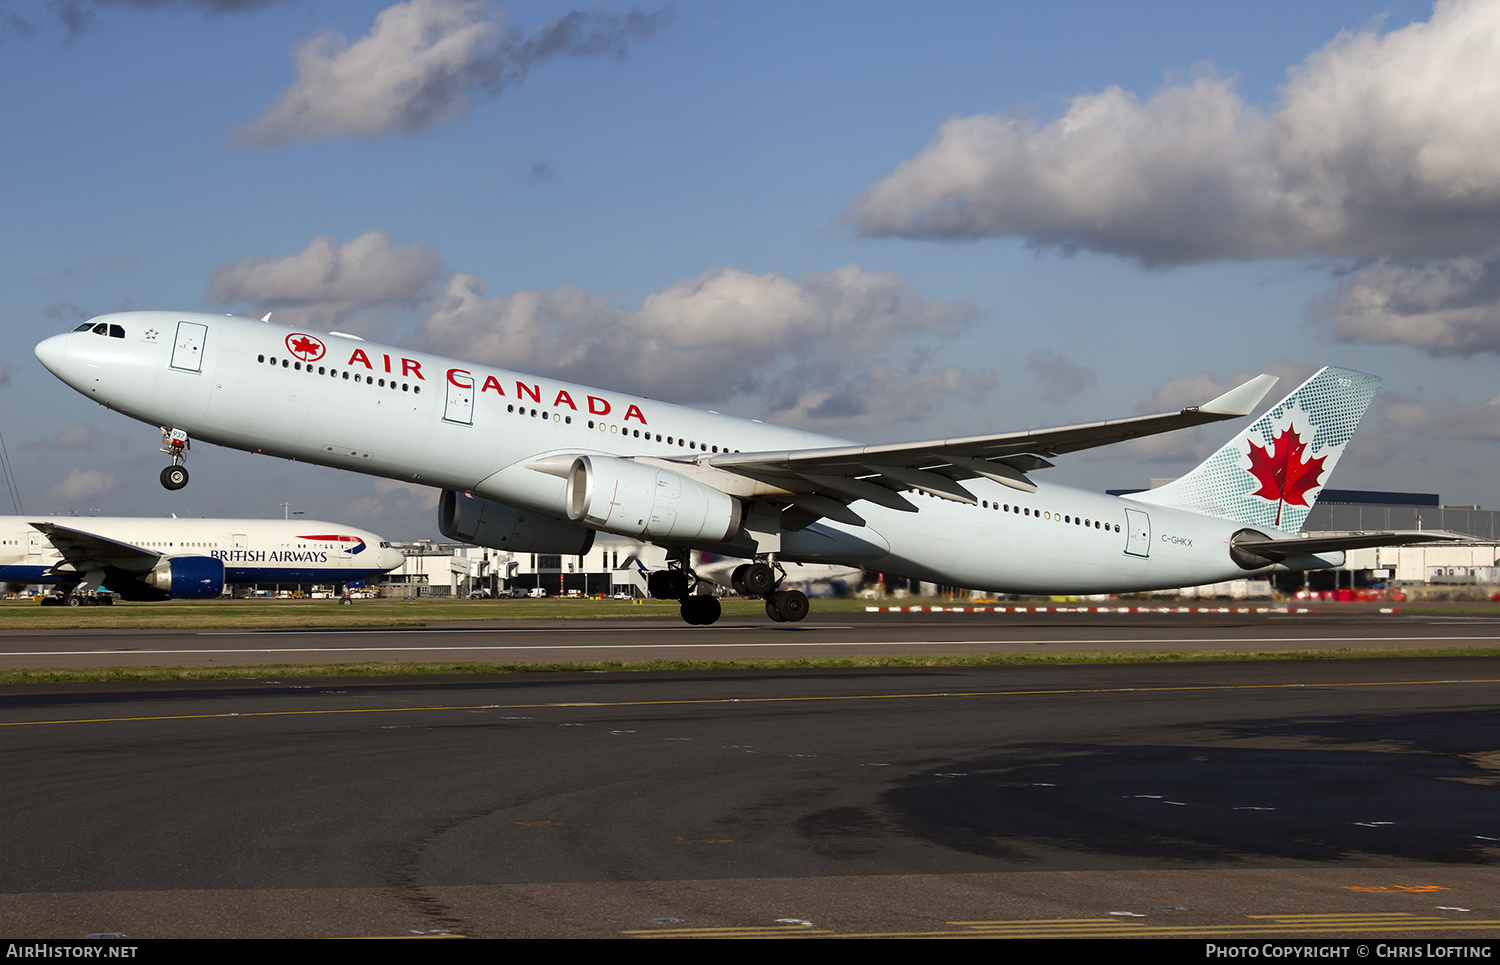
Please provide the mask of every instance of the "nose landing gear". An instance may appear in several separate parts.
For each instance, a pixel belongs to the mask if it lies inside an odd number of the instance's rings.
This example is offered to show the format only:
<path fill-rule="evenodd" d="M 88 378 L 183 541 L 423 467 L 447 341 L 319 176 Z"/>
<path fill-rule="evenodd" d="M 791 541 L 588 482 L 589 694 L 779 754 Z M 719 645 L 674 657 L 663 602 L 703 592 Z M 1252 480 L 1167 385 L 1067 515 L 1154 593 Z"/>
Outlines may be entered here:
<path fill-rule="evenodd" d="M 167 427 L 162 427 L 163 441 L 164 445 L 161 451 L 172 457 L 172 464 L 161 471 L 160 480 L 164 488 L 173 491 L 181 489 L 187 484 L 189 477 L 184 465 L 184 451 L 190 448 L 190 442 L 184 430 Z"/>

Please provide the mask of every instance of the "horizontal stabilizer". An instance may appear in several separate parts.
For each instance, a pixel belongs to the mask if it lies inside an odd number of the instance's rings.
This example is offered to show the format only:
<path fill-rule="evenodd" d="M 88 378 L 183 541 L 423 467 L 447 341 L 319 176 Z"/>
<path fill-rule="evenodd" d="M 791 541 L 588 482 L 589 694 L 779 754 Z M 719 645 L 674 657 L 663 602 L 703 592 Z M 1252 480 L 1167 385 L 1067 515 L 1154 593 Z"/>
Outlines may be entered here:
<path fill-rule="evenodd" d="M 1473 537 L 1446 531 L 1407 531 L 1365 532 L 1284 539 L 1269 539 L 1257 532 L 1246 530 L 1236 534 L 1231 540 L 1231 553 L 1240 565 L 1252 564 L 1250 568 L 1263 566 L 1293 557 L 1311 556 L 1366 548 L 1404 546 L 1472 541 Z"/>

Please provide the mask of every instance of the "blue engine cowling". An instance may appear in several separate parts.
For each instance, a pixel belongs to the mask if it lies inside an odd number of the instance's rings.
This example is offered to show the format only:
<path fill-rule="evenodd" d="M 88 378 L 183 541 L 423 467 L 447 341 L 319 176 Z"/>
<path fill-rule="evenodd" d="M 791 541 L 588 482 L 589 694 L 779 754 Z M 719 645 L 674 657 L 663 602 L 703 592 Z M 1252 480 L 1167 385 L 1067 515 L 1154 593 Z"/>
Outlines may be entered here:
<path fill-rule="evenodd" d="M 140 582 L 172 598 L 181 599 L 201 599 L 218 597 L 224 590 L 224 567 L 221 560 L 208 557 L 193 556 L 189 557 L 175 557 L 161 560 L 151 572 L 139 578 Z"/>

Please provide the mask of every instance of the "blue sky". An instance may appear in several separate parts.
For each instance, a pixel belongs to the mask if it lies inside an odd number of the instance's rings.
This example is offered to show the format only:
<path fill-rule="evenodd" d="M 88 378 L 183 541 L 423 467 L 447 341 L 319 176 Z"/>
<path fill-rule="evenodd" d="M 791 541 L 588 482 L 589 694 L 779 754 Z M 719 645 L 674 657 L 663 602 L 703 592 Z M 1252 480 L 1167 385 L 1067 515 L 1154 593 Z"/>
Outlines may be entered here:
<path fill-rule="evenodd" d="M 0 393 L 6 441 L 28 511 L 271 516 L 292 507 L 405 539 L 434 535 L 433 492 L 204 446 L 191 453 L 192 485 L 176 495 L 159 489 L 156 431 L 93 405 L 50 377 L 30 355 L 36 341 L 96 313 L 131 307 L 233 311 L 340 330 L 857 438 L 883 441 L 1064 423 L 1188 405 L 1261 370 L 1294 382 L 1327 362 L 1377 373 L 1387 382 L 1332 482 L 1337 487 L 1439 492 L 1448 503 L 1500 502 L 1500 111 L 1500 9 L 1492 3 L 1029 4 L 695 3 L 644 7 L 416 0 L 404 4 L 169 0 L 8 0 L 0 4 L 0 225 Z M 1211 429 L 1064 459 L 1048 478 L 1103 489 L 1183 473 L 1230 433 Z"/>

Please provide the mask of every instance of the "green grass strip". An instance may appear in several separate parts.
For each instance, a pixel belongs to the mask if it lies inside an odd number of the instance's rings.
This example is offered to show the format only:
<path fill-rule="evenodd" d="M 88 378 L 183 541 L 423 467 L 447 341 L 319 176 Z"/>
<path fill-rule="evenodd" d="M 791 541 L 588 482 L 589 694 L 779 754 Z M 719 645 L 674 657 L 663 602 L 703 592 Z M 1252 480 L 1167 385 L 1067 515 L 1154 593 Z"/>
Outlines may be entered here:
<path fill-rule="evenodd" d="M 1018 654 L 1010 653 L 770 659 L 613 661 L 582 663 L 370 662 L 220 666 L 137 667 L 0 670 L 0 686 L 53 683 L 219 680 L 263 681 L 293 678 L 319 678 L 500 675 L 507 674 L 753 670 L 901 669 L 1002 666 L 1038 666 L 1347 659 L 1500 656 L 1500 647 L 1448 648 L 1361 649 L 1209 651 L 1103 651 L 1054 654 Z"/>

